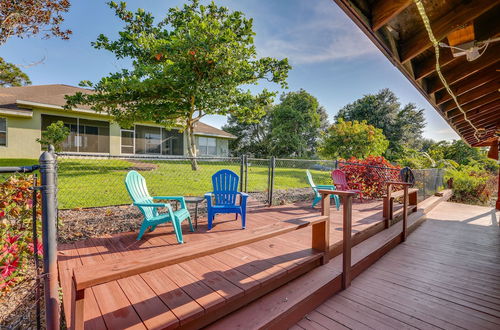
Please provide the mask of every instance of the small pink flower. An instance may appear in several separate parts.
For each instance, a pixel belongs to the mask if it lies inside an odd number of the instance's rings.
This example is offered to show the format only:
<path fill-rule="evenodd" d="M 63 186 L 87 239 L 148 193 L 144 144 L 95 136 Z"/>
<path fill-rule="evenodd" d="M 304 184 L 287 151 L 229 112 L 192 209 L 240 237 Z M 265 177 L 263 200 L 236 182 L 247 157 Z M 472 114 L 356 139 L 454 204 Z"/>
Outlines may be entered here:
<path fill-rule="evenodd" d="M 6 239 L 5 239 L 8 243 L 12 245 L 13 244 L 18 241 L 18 240 L 20 236 L 21 235 L 10 236 L 12 235 L 7 235 Z"/>
<path fill-rule="evenodd" d="M 0 266 L 0 275 L 5 278 L 7 278 L 12 275 L 17 268 L 19 259 L 17 258 L 16 258 L 10 262 L 7 262 L 4 266 Z"/>

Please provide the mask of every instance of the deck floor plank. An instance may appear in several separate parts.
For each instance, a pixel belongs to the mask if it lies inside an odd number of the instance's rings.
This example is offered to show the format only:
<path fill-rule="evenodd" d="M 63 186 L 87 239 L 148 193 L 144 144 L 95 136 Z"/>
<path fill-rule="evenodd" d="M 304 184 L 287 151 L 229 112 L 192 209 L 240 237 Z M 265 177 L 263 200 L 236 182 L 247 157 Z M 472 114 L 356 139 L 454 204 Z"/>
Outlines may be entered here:
<path fill-rule="evenodd" d="M 171 328 L 186 325 L 193 321 L 248 295 L 261 294 L 259 290 L 263 285 L 271 286 L 287 276 L 296 276 L 297 270 L 317 265 L 320 254 L 311 248 L 311 228 L 306 228 L 279 237 L 251 244 L 187 262 L 97 286 L 86 290 L 85 311 L 85 329 L 124 328 L 131 326 L 154 328 Z M 159 226 L 155 231 L 146 233 L 143 239 L 137 242 L 137 232 L 127 232 L 89 239 L 75 244 L 62 245 L 59 252 L 59 265 L 66 319 L 70 319 L 71 285 L 72 268 L 104 262 L 118 258 L 141 258 L 151 253 L 175 250 L 178 246 L 171 224 Z M 253 202 L 249 207 L 247 217 L 247 228 L 257 228 L 280 221 L 317 216 L 320 211 L 305 204 L 264 207 Z M 215 220 L 213 230 L 207 231 L 206 219 L 200 218 L 197 231 L 189 232 L 187 223 L 183 223 L 183 233 L 186 244 L 219 238 L 225 235 L 241 231 L 241 220 L 235 220 L 233 215 L 218 215 Z M 382 222 L 381 201 L 370 201 L 362 204 L 354 203 L 352 235 L 358 235 Z M 332 207 L 330 245 L 338 244 L 342 239 L 341 212 Z"/>
<path fill-rule="evenodd" d="M 500 228 L 498 224 L 498 213 L 490 208 L 443 202 L 427 214 L 427 220 L 403 243 L 388 253 L 363 273 L 354 279 L 351 286 L 328 300 L 315 310 L 330 319 L 315 319 L 316 324 L 327 328 L 332 320 L 354 329 L 361 329 L 367 326 L 377 329 L 393 328 L 446 329 L 500 329 L 500 279 L 499 275 L 500 259 Z M 306 329 L 307 320 L 303 319 L 297 325 Z"/>

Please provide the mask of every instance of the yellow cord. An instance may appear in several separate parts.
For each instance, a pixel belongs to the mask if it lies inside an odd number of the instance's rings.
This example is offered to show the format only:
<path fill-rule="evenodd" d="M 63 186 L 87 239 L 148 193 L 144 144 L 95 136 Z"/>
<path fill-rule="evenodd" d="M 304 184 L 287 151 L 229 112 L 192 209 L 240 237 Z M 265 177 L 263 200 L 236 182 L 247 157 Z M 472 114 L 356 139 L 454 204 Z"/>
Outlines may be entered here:
<path fill-rule="evenodd" d="M 440 79 L 447 91 L 454 101 L 458 109 L 463 113 L 465 121 L 469 123 L 474 130 L 474 136 L 479 143 L 480 140 L 477 135 L 478 130 L 472 123 L 468 118 L 466 112 L 463 110 L 458 101 L 457 98 L 449 86 L 441 71 L 439 60 L 439 43 L 436 39 L 433 33 L 432 29 L 430 25 L 430 21 L 426 13 L 424 6 L 420 0 L 414 0 L 428 34 L 430 40 L 434 47 L 436 59 L 436 71 Z"/>

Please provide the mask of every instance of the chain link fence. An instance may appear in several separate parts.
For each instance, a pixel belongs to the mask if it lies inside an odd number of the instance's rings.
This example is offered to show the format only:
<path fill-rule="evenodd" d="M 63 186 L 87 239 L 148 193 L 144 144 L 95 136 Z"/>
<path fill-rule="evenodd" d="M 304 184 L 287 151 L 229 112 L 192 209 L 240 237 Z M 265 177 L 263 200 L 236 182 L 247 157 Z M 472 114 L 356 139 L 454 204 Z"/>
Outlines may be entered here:
<path fill-rule="evenodd" d="M 200 157 L 195 159 L 199 170 L 192 171 L 192 159 L 186 157 L 170 158 L 133 156 L 127 157 L 119 157 L 60 153 L 58 157 L 59 174 L 58 179 L 59 192 L 58 197 L 59 209 L 67 209 L 97 207 L 131 204 L 124 182 L 125 174 L 131 170 L 137 170 L 146 178 L 150 195 L 193 196 L 201 196 L 212 190 L 211 176 L 220 169 L 229 169 L 240 175 L 240 190 L 249 193 L 258 200 L 264 203 L 272 202 L 276 204 L 292 201 L 310 199 L 310 187 L 306 179 L 305 170 L 310 170 L 316 184 L 332 184 L 331 171 L 338 168 L 346 171 L 347 177 L 362 175 L 366 182 L 377 183 L 381 188 L 388 180 L 398 180 L 399 169 L 386 167 L 372 166 L 327 160 L 281 159 L 273 157 L 269 159 L 246 157 Z M 417 183 L 422 199 L 436 192 L 442 185 L 444 171 L 437 169 L 414 170 Z M 380 194 L 374 193 L 368 197 L 379 198 Z M 359 171 L 351 170 L 359 167 Z"/>

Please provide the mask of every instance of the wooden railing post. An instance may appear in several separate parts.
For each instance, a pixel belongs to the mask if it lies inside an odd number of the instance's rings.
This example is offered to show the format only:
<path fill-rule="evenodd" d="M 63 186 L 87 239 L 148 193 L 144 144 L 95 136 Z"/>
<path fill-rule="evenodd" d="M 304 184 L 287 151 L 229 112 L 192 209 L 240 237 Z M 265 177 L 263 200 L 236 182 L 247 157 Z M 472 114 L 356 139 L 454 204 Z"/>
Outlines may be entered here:
<path fill-rule="evenodd" d="M 72 282 L 72 292 L 73 298 L 71 302 L 71 311 L 70 330 L 84 330 L 84 303 L 85 293 L 84 289 L 82 290 L 77 290 L 76 283 L 73 275 Z"/>
<path fill-rule="evenodd" d="M 403 204 L 403 221 L 402 238 L 403 243 L 406 239 L 407 235 L 407 225 L 408 211 L 407 213 L 408 205 L 408 186 L 406 183 L 403 187 L 404 191 Z"/>
<path fill-rule="evenodd" d="M 342 288 L 345 289 L 350 286 L 351 280 L 351 254 L 352 244 L 351 240 L 352 222 L 352 199 L 353 195 L 347 195 L 343 197 L 343 267 L 342 284 Z"/>
<path fill-rule="evenodd" d="M 329 252 L 330 243 L 329 245 L 330 231 L 330 218 L 329 220 L 330 212 L 330 194 L 322 194 L 321 207 L 321 214 L 328 217 L 328 220 L 318 223 L 312 225 L 312 248 L 325 252 L 322 259 L 322 264 L 328 263 L 330 251 Z"/>
<path fill-rule="evenodd" d="M 351 253 L 352 243 L 351 239 L 352 223 L 352 199 L 356 194 L 356 192 L 335 190 L 319 190 L 319 192 L 322 196 L 322 212 L 329 212 L 329 207 L 330 195 L 333 194 L 342 197 L 343 219 L 343 246 L 342 283 L 342 287 L 345 288 L 349 287 L 351 280 Z"/>

